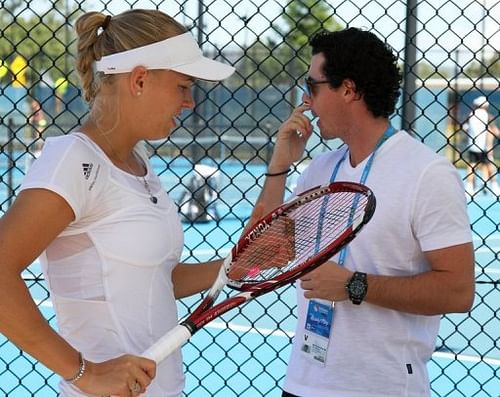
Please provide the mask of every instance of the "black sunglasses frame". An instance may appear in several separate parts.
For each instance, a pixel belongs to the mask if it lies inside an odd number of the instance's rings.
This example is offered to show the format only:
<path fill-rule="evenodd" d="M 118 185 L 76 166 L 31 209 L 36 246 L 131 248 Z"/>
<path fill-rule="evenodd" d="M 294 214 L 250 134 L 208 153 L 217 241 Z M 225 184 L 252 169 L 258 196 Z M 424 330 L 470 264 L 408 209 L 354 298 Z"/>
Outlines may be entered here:
<path fill-rule="evenodd" d="M 330 80 L 315 80 L 309 76 L 304 79 L 304 90 L 307 96 L 312 97 L 314 94 L 314 86 L 316 85 L 330 83 Z"/>

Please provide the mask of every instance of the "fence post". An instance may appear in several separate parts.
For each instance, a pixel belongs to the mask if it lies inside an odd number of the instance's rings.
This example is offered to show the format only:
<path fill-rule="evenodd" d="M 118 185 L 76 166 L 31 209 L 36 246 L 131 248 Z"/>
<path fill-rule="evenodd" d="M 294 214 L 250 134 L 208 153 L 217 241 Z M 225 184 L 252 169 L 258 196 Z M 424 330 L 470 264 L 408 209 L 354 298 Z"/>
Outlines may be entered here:
<path fill-rule="evenodd" d="M 203 93 L 198 83 L 196 83 L 194 87 L 193 98 L 195 103 L 192 115 L 192 126 L 193 130 L 190 132 L 193 138 L 193 142 L 190 146 L 191 150 L 191 160 L 193 165 L 199 163 L 201 159 L 207 156 L 207 152 L 202 152 L 197 139 L 203 130 L 204 126 L 204 121 L 201 116 L 201 112 L 204 110 L 201 104 Z M 204 23 L 204 7 L 203 0 L 198 0 L 198 14 L 196 23 L 197 31 L 197 39 L 200 49 L 203 49 L 204 33 L 203 35 Z"/>
<path fill-rule="evenodd" d="M 407 0 L 406 9 L 405 49 L 404 69 L 404 73 L 403 77 L 404 81 L 403 96 L 402 123 L 402 128 L 414 135 L 416 98 L 414 96 L 416 93 L 416 85 L 415 81 L 416 77 L 416 39 L 417 7 L 417 0 Z"/>
<path fill-rule="evenodd" d="M 15 135 L 14 130 L 14 123 L 13 119 L 9 116 L 7 123 L 7 132 L 8 140 L 6 145 L 7 159 L 7 181 L 8 207 L 11 206 L 14 193 L 13 184 L 13 170 L 14 166 L 13 155 L 14 150 L 13 149 L 13 143 Z"/>

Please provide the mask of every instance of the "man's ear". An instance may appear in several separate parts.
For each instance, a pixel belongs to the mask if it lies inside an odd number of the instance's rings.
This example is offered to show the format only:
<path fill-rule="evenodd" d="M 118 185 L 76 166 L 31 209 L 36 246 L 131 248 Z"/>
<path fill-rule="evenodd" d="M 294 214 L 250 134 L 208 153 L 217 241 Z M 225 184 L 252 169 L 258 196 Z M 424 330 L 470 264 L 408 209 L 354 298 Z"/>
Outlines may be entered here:
<path fill-rule="evenodd" d="M 344 79 L 343 83 L 342 84 L 343 89 L 344 97 L 349 100 L 352 101 L 360 100 L 362 96 L 358 93 L 356 85 L 354 81 L 350 79 Z"/>
<path fill-rule="evenodd" d="M 131 71 L 129 79 L 129 89 L 132 96 L 135 97 L 141 96 L 145 85 L 145 81 L 148 74 L 148 70 L 142 66 L 137 66 Z"/>

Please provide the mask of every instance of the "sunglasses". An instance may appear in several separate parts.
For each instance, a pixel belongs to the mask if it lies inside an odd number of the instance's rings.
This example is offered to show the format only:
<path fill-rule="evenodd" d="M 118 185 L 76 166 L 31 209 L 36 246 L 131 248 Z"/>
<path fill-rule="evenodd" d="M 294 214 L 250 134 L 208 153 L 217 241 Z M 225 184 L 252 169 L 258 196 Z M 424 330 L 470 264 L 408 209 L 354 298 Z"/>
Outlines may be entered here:
<path fill-rule="evenodd" d="M 305 78 L 304 83 L 304 90 L 307 96 L 311 97 L 314 96 L 315 92 L 314 88 L 316 85 L 330 83 L 330 81 L 328 80 L 315 80 L 309 76 Z"/>

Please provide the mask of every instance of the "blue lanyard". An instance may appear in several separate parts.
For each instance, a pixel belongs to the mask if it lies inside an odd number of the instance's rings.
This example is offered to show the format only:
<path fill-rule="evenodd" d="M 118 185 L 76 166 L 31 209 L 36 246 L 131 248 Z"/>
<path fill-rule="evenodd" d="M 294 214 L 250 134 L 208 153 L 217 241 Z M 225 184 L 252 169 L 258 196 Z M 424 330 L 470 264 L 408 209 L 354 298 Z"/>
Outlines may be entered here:
<path fill-rule="evenodd" d="M 388 138 L 395 134 L 395 130 L 390 123 L 388 127 L 382 136 L 377 143 L 364 168 L 360 180 L 360 184 L 365 184 L 372 166 L 375 155 L 377 151 Z M 340 167 L 345 160 L 348 152 L 348 147 L 339 162 L 336 165 L 333 171 L 330 179 L 330 183 L 334 182 L 339 171 Z"/>
<path fill-rule="evenodd" d="M 396 133 L 396 131 L 390 123 L 382 136 L 377 143 L 364 168 L 360 180 L 360 184 L 365 184 L 369 174 L 377 151 L 387 139 Z M 330 183 L 334 182 L 339 171 L 340 167 L 347 157 L 348 149 L 347 147 L 342 157 L 336 165 L 333 171 L 330 179 Z M 338 265 L 343 266 L 344 265 L 347 252 L 346 247 L 344 246 L 339 255 Z M 316 250 L 319 250 L 319 246 L 321 239 L 322 222 L 320 221 L 318 228 L 318 237 L 316 241 Z M 320 210 L 320 220 L 324 218 L 324 212 L 326 211 L 327 201 L 324 201 Z M 353 215 L 359 199 L 357 194 L 353 203 L 353 211 L 351 211 L 351 216 Z"/>

